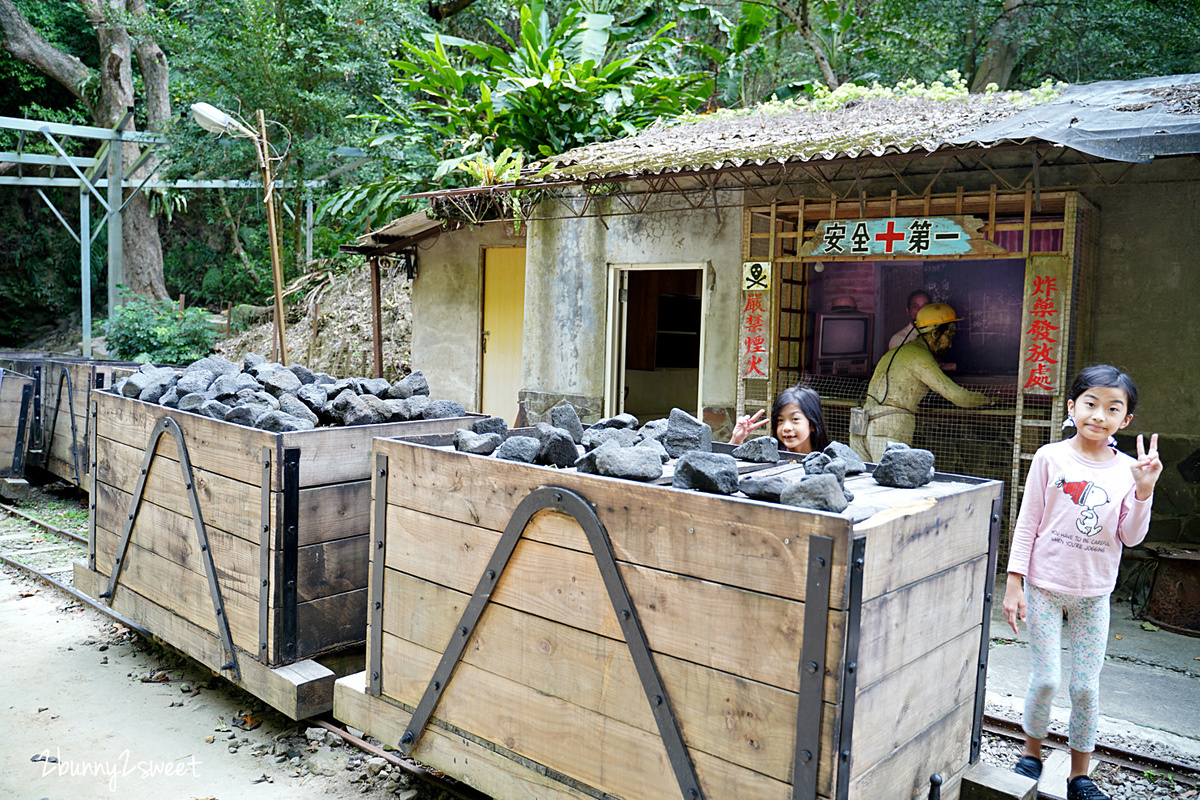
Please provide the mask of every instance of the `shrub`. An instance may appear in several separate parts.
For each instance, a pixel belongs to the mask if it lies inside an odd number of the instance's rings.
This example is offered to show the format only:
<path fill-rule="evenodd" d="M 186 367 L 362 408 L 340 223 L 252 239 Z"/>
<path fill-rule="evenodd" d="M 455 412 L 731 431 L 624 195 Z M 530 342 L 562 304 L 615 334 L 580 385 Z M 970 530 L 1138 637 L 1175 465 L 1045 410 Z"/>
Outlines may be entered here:
<path fill-rule="evenodd" d="M 168 301 L 150 301 L 137 295 L 127 294 L 125 303 L 117 309 L 107 323 L 107 346 L 111 353 L 120 359 L 172 364 L 187 364 L 204 356 L 211 352 L 217 333 L 208 322 L 204 311 L 199 308 L 189 308 L 181 312 L 176 305 Z"/>

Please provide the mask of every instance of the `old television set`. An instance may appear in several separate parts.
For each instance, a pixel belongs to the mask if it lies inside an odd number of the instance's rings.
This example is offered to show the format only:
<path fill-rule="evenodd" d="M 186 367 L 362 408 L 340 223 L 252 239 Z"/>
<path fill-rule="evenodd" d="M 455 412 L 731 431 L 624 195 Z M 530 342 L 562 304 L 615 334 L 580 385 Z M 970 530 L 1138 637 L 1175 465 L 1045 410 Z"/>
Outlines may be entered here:
<path fill-rule="evenodd" d="M 867 376 L 871 371 L 873 315 L 867 313 L 847 311 L 817 314 L 816 323 L 814 360 L 817 374 L 848 376 Z"/>

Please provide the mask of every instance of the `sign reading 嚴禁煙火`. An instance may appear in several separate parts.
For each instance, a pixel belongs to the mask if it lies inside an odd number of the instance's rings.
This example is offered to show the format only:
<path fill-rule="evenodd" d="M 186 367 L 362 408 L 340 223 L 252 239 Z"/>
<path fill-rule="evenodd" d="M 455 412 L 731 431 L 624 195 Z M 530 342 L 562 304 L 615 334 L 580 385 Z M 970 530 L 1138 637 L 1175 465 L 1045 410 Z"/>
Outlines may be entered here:
<path fill-rule="evenodd" d="M 848 220 L 823 220 L 818 223 L 815 236 L 802 246 L 799 255 L 829 257 L 848 256 L 871 257 L 900 255 L 913 257 L 943 256 L 973 254 L 1007 253 L 1005 249 L 987 239 L 980 231 L 984 221 L 973 216 L 952 216 L 948 217 L 901 217 Z"/>

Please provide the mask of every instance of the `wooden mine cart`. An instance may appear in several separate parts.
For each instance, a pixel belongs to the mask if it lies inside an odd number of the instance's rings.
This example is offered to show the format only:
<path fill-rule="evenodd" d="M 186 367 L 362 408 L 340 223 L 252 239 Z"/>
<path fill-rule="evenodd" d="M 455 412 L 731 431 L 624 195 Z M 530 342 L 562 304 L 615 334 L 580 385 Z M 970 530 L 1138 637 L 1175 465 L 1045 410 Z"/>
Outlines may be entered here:
<path fill-rule="evenodd" d="M 0 352 L 0 369 L 27 376 L 34 381 L 33 404 L 27 443 L 27 448 L 31 451 L 40 450 L 41 442 L 41 380 L 46 354 L 42 352 L 8 350 Z"/>
<path fill-rule="evenodd" d="M 365 633 L 372 438 L 382 435 L 452 431 L 474 420 L 460 418 L 273 433 L 145 403 L 106 391 L 96 391 L 91 402 L 91 508 L 88 564 L 75 564 L 75 585 L 294 719 L 330 709 L 334 675 L 361 668 Z"/>
<path fill-rule="evenodd" d="M 46 358 L 43 369 L 42 410 L 43 430 L 40 446 L 40 466 L 62 480 L 86 489 L 90 462 L 88 457 L 89 427 L 89 402 L 93 391 L 111 387 L 118 379 L 135 371 L 141 366 L 137 363 L 83 358 Z"/>
<path fill-rule="evenodd" d="M 841 515 L 468 455 L 424 442 L 376 440 L 366 671 L 336 681 L 334 716 L 497 798 L 662 800 L 666 798 L 926 800 L 933 774 L 943 779 L 942 798 L 956 798 L 965 770 L 978 759 L 992 584 L 1002 484 L 947 475 L 915 490 L 885 489 L 867 475 L 846 479 L 857 500 Z M 769 470 L 801 470 L 793 461 Z"/>
<path fill-rule="evenodd" d="M 36 383 L 32 377 L 0 368 L 0 478 L 21 479 L 24 474 L 26 455 L 32 431 L 36 391 Z"/>

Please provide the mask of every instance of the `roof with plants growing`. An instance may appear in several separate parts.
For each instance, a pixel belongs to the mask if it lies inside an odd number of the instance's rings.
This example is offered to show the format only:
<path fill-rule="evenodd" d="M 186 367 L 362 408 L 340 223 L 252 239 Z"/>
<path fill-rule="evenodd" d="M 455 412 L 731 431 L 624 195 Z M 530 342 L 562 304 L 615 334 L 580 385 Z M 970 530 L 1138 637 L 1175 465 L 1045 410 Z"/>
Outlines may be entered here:
<path fill-rule="evenodd" d="M 952 72 L 950 82 L 926 85 L 911 81 L 894 87 L 845 85 L 832 92 L 820 91 L 812 98 L 765 103 L 753 109 L 727 110 L 659 123 L 632 137 L 580 147 L 529 166 L 521 185 L 637 177 L 900 153 L 904 154 L 1040 140 L 1064 145 L 1099 157 L 1125 161 L 1150 161 L 1154 156 L 1200 152 L 1200 74 L 1074 85 L 1046 83 L 1029 91 L 968 93 L 965 83 Z"/>

